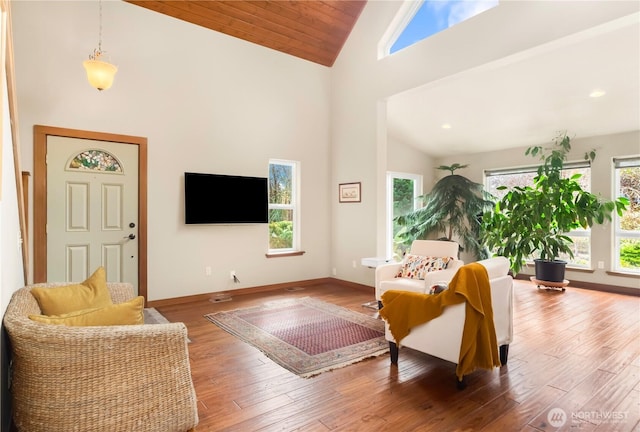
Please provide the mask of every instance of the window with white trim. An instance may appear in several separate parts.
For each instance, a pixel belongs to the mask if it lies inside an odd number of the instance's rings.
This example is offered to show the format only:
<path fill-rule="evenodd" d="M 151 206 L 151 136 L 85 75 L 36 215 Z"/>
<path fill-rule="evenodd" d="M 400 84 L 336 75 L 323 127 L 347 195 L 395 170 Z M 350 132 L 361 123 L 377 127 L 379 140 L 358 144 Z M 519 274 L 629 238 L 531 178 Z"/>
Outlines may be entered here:
<path fill-rule="evenodd" d="M 422 187 L 423 179 L 421 175 L 407 173 L 387 172 L 387 235 L 386 258 L 394 258 L 399 261 L 402 257 L 404 252 L 395 240 L 395 236 L 398 232 L 400 228 L 394 219 L 398 216 L 412 212 L 420 207 L 420 200 L 417 198 L 422 195 Z"/>
<path fill-rule="evenodd" d="M 526 167 L 502 169 L 490 170 L 485 170 L 485 189 L 499 200 L 512 188 L 516 186 L 525 186 L 533 184 L 533 180 L 537 173 L 538 166 L 526 166 Z M 591 229 L 579 229 L 573 230 L 566 235 L 573 240 L 572 249 L 575 258 L 571 259 L 569 256 L 562 254 L 559 258 L 566 261 L 570 265 L 574 267 L 587 268 L 591 268 Z M 591 168 L 588 160 L 579 162 L 565 163 L 562 173 L 563 177 L 570 177 L 575 174 L 581 174 L 581 176 L 577 181 L 585 191 L 590 191 L 590 183 Z M 498 186 L 507 186 L 508 190 L 498 190 Z M 534 261 L 532 257 L 529 261 Z"/>
<path fill-rule="evenodd" d="M 269 219 L 269 253 L 298 251 L 300 247 L 299 198 L 299 163 L 295 161 L 279 160 L 269 160 L 269 187 L 268 191 L 269 197 L 268 211 Z"/>
<path fill-rule="evenodd" d="M 629 206 L 622 216 L 615 216 L 614 264 L 612 268 L 616 271 L 640 274 L 640 155 L 635 157 L 619 158 L 614 158 L 616 197 L 623 196 L 629 199 Z"/>

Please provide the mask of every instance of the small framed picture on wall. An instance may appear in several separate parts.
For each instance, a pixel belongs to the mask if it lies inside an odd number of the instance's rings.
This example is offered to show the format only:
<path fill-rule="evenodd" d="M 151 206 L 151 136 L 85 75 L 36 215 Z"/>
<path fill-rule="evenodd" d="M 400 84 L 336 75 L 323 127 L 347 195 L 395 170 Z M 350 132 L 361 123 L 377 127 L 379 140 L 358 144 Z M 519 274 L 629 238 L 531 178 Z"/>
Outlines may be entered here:
<path fill-rule="evenodd" d="M 361 202 L 361 182 L 354 182 L 352 183 L 345 183 L 339 184 L 339 203 L 346 203 Z"/>

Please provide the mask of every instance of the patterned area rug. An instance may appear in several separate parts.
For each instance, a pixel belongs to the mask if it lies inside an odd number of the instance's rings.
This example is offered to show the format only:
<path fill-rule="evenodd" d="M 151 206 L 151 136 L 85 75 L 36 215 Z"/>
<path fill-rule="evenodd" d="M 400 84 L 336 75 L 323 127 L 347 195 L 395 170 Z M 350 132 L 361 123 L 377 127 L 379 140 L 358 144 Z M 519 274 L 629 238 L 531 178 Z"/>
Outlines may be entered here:
<path fill-rule="evenodd" d="M 388 344 L 384 336 L 384 321 L 318 300 L 306 297 L 302 298 L 270 302 L 260 306 L 229 311 L 222 311 L 204 316 L 221 328 L 259 349 L 268 357 L 283 367 L 302 377 L 310 377 L 326 371 L 346 366 L 388 352 Z"/>

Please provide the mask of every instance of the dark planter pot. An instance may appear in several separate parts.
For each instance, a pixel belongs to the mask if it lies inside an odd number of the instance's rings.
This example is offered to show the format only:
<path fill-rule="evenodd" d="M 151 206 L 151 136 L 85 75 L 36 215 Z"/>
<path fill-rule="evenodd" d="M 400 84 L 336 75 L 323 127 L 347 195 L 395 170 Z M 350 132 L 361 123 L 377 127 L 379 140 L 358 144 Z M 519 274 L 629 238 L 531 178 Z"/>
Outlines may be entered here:
<path fill-rule="evenodd" d="M 567 262 L 560 260 L 547 261 L 549 260 L 534 259 L 535 269 L 535 277 L 537 280 L 553 282 L 563 282 L 565 278 L 565 270 Z"/>

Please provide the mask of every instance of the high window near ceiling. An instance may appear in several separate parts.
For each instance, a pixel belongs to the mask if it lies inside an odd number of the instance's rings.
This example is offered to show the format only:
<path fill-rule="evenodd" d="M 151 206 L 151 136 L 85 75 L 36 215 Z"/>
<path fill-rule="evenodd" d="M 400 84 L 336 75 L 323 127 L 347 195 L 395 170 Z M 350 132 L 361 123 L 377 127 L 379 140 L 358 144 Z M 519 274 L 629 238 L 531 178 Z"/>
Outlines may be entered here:
<path fill-rule="evenodd" d="M 488 170 L 485 171 L 485 189 L 499 200 L 513 187 L 532 185 L 534 177 L 537 175 L 537 166 L 519 168 Z M 561 255 L 559 258 L 566 261 L 571 267 L 591 268 L 591 229 L 580 229 L 574 230 L 567 234 L 573 241 L 572 249 L 574 256 L 573 260 L 566 255 Z M 581 174 L 581 177 L 577 180 L 585 191 L 590 191 L 591 168 L 588 161 L 568 163 L 563 164 L 565 168 L 562 172 L 563 177 L 570 177 L 576 174 Z M 498 186 L 507 186 L 508 190 L 498 190 Z M 529 257 L 531 261 L 538 257 Z"/>
<path fill-rule="evenodd" d="M 382 52 L 380 57 L 392 54 L 477 15 L 498 5 L 499 0 L 426 0 L 424 1 L 407 1 L 400 10 L 383 39 L 381 48 Z"/>
<path fill-rule="evenodd" d="M 269 186 L 268 190 L 269 200 L 268 208 L 269 222 L 269 254 L 290 253 L 300 252 L 299 194 L 299 165 L 297 161 L 279 160 L 269 160 Z"/>
<path fill-rule="evenodd" d="M 615 227 L 614 270 L 624 272 L 640 274 L 640 156 L 625 158 L 618 158 L 614 159 L 616 193 L 615 196 L 623 196 L 629 199 L 630 205 L 621 217 L 616 216 Z"/>

